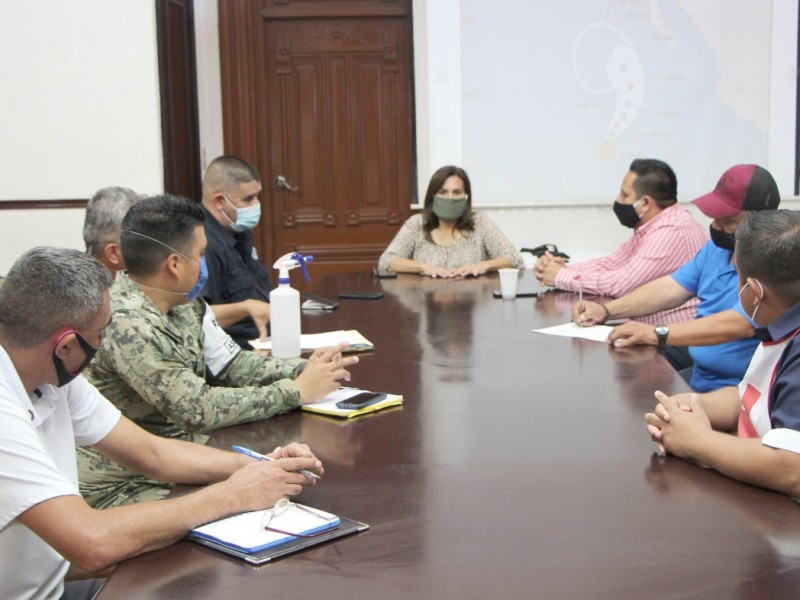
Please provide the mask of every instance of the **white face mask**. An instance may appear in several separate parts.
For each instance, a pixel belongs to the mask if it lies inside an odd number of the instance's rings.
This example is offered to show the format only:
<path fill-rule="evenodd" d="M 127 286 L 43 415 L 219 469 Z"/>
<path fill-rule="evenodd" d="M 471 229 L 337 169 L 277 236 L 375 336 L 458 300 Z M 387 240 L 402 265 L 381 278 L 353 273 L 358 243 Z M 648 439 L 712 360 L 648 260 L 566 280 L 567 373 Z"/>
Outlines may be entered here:
<path fill-rule="evenodd" d="M 754 325 L 758 326 L 755 320 L 756 315 L 761 304 L 761 301 L 763 301 L 764 292 L 762 284 L 756 279 L 753 280 L 759 285 L 761 297 L 759 303 L 755 308 L 752 315 L 749 317 Z M 749 285 L 749 280 L 739 291 L 738 296 L 741 305 L 741 297 L 742 293 Z"/>

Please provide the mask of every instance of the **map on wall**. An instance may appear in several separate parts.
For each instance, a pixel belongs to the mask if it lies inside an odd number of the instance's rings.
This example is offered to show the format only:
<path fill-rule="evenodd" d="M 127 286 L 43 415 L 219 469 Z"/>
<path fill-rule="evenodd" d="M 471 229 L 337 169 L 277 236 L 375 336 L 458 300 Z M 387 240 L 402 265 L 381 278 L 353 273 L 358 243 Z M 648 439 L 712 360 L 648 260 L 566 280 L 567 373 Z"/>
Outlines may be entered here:
<path fill-rule="evenodd" d="M 463 160 L 483 204 L 611 203 L 631 160 L 638 157 L 660 158 L 670 163 L 679 178 L 679 200 L 687 201 L 712 189 L 721 173 L 734 163 L 767 163 L 770 74 L 771 3 L 746 0 L 560 0 L 556 2 L 462 0 Z"/>

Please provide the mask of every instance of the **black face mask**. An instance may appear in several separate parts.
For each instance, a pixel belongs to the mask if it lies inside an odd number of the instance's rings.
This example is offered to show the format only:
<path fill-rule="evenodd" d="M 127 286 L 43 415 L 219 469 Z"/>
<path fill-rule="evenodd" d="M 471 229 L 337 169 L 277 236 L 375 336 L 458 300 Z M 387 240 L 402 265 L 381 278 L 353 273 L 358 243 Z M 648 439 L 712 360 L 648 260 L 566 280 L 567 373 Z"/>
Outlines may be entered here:
<path fill-rule="evenodd" d="M 63 362 L 57 355 L 54 347 L 53 354 L 53 362 L 56 370 L 59 388 L 69 383 L 83 371 L 88 365 L 99 349 L 92 346 L 76 331 L 72 331 L 76 336 L 80 345 L 86 356 L 85 360 L 76 372 L 71 372 L 66 369 Z"/>
<path fill-rule="evenodd" d="M 713 243 L 720 248 L 733 251 L 735 247 L 735 233 L 727 233 L 712 226 L 709 226 L 710 236 Z"/>
<path fill-rule="evenodd" d="M 635 227 L 641 219 L 641 216 L 635 211 L 635 204 L 625 204 L 615 201 L 613 207 L 614 212 L 619 220 L 620 224 L 626 227 L 631 228 Z"/>

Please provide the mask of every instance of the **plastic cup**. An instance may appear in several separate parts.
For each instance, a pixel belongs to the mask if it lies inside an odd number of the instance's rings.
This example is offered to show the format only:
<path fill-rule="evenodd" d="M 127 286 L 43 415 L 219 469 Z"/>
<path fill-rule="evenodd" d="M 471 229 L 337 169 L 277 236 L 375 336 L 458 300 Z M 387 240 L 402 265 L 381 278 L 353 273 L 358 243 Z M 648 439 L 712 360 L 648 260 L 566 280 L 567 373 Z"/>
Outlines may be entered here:
<path fill-rule="evenodd" d="M 515 268 L 504 268 L 498 270 L 500 280 L 502 299 L 515 299 L 516 295 L 519 269 Z"/>

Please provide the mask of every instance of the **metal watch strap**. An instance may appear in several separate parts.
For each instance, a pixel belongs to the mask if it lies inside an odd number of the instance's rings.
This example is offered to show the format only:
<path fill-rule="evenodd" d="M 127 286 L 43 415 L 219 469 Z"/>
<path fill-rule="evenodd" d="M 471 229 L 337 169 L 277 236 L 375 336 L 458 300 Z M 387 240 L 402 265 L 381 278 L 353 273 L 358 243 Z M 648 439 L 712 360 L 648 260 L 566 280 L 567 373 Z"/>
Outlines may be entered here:
<path fill-rule="evenodd" d="M 657 346 L 660 351 L 665 348 L 667 344 L 667 340 L 669 333 L 669 327 L 663 324 L 660 324 L 653 328 L 658 340 Z"/>

